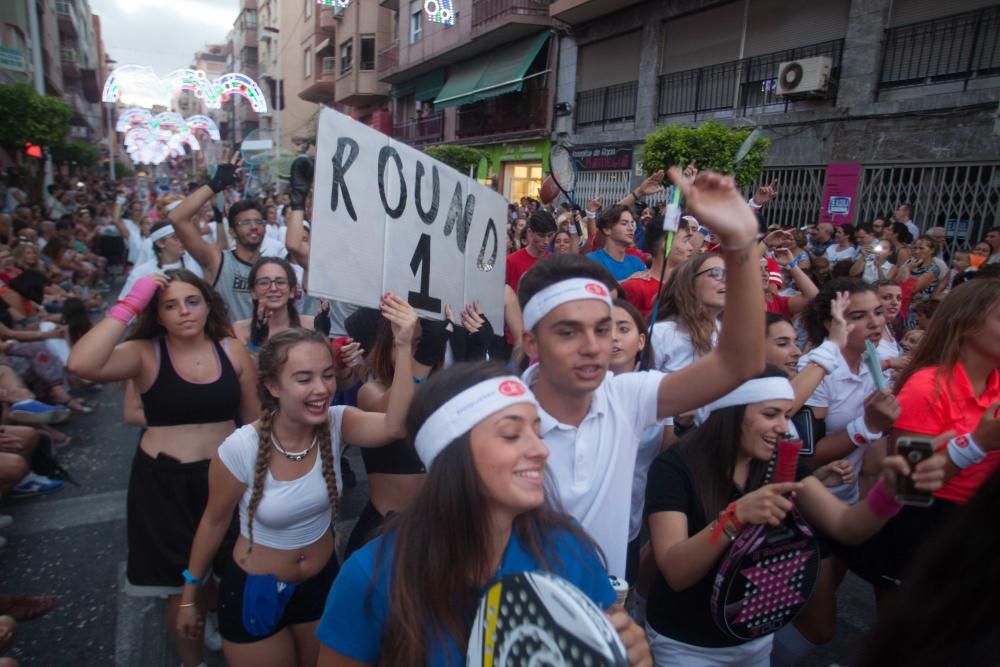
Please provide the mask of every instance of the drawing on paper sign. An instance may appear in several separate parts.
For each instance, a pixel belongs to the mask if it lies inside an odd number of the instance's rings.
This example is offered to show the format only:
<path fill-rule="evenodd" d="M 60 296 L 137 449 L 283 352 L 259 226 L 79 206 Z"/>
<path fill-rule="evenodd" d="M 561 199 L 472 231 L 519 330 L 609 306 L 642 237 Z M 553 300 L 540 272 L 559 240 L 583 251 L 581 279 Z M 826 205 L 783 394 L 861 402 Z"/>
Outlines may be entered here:
<path fill-rule="evenodd" d="M 496 331 L 503 326 L 504 272 L 506 245 L 502 240 L 508 205 L 501 195 L 424 153 L 329 108 L 322 109 L 319 121 L 311 241 L 309 292 L 314 295 L 376 308 L 383 294 L 390 291 L 405 297 L 423 316 L 442 320 L 445 306 L 460 308 L 477 300 Z"/>
<path fill-rule="evenodd" d="M 828 214 L 832 216 L 835 215 L 845 215 L 850 212 L 851 198 L 849 197 L 839 196 L 833 196 L 829 198 L 828 209 Z"/>

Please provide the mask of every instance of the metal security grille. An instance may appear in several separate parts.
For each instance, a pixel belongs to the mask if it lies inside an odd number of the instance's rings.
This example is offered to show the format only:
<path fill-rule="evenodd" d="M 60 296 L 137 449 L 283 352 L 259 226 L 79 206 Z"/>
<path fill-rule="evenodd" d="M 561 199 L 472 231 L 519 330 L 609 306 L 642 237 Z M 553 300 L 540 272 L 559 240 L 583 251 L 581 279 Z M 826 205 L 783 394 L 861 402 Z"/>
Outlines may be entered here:
<path fill-rule="evenodd" d="M 1000 223 L 1000 162 L 982 164 L 956 163 L 924 166 L 912 165 L 896 165 L 864 166 L 858 196 L 859 205 L 855 210 L 855 221 L 870 221 L 876 217 L 890 215 L 903 201 L 914 205 L 914 221 L 922 231 L 934 226 L 944 226 L 948 232 L 948 250 L 961 248 L 983 238 L 987 230 Z"/>
<path fill-rule="evenodd" d="M 624 197 L 630 190 L 631 170 L 610 170 L 606 171 L 578 172 L 575 198 L 578 205 L 584 207 L 589 199 L 598 197 L 602 198 L 605 205 L 612 204 Z"/>
<path fill-rule="evenodd" d="M 756 188 L 762 185 L 768 185 L 774 180 L 778 181 L 778 197 L 763 210 L 763 214 L 768 224 L 778 224 L 784 227 L 798 227 L 817 222 L 820 214 L 825 183 L 826 166 L 775 166 L 765 168 L 754 186 L 743 190 L 747 197 L 751 197 Z"/>

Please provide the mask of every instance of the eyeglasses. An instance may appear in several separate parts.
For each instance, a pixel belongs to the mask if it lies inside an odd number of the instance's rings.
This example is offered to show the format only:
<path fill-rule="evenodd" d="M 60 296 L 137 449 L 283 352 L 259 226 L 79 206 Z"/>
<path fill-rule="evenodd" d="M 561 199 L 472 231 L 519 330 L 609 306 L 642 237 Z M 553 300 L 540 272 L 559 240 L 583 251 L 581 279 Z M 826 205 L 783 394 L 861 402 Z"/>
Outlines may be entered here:
<path fill-rule="evenodd" d="M 255 279 L 254 284 L 256 287 L 270 289 L 272 285 L 278 288 L 287 288 L 289 285 L 289 280 L 283 277 L 273 278 L 261 277 Z"/>
<path fill-rule="evenodd" d="M 695 277 L 703 275 L 707 275 L 714 280 L 721 282 L 726 280 L 727 274 L 726 269 L 719 267 L 714 267 L 707 269 L 705 269 L 696 273 Z"/>
<path fill-rule="evenodd" d="M 263 226 L 265 223 L 263 218 L 256 218 L 252 219 L 244 219 L 239 221 L 234 224 L 240 228 L 244 228 L 252 225 L 256 225 Z"/>

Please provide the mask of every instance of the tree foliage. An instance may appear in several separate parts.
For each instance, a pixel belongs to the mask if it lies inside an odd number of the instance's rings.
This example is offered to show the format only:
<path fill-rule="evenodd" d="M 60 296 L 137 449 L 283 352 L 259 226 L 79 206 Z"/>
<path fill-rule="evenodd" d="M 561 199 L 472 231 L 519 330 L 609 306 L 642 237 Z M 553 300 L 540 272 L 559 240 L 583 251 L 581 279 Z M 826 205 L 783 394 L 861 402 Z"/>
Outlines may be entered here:
<path fill-rule="evenodd" d="M 27 141 L 47 149 L 62 144 L 69 131 L 69 122 L 72 117 L 72 111 L 67 104 L 58 98 L 40 95 L 29 84 L 0 85 L 0 144 L 12 151 L 21 149 Z"/>
<path fill-rule="evenodd" d="M 471 169 L 478 167 L 480 162 L 483 157 L 482 153 L 474 149 L 468 147 L 456 145 L 441 145 L 437 146 L 430 146 L 424 149 L 424 152 L 436 159 L 452 167 L 461 173 L 467 175 Z"/>
<path fill-rule="evenodd" d="M 82 167 L 89 167 L 98 163 L 100 159 L 100 154 L 97 148 L 93 145 L 89 143 L 79 141 L 75 141 L 67 144 L 60 144 L 52 147 L 51 153 L 53 160 L 56 164 L 67 164 L 76 165 Z"/>
<path fill-rule="evenodd" d="M 683 165 L 695 160 L 700 170 L 712 170 L 727 174 L 736 172 L 734 161 L 743 141 L 751 134 L 753 128 L 745 127 L 731 128 L 714 121 L 706 121 L 694 128 L 676 124 L 662 126 L 648 136 L 640 152 L 640 159 L 647 174 L 676 165 Z M 736 178 L 738 185 L 745 187 L 754 184 L 762 171 L 769 140 L 759 137 L 740 165 Z"/>

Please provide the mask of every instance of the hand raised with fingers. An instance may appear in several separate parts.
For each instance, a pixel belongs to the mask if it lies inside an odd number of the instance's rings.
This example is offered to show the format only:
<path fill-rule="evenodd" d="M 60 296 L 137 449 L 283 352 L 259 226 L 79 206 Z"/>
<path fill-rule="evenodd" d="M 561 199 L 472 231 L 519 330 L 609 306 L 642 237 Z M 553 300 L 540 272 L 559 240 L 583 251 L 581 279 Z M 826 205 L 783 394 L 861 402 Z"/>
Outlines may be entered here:
<path fill-rule="evenodd" d="M 418 321 L 418 314 L 407 301 L 392 293 L 387 293 L 383 297 L 380 307 L 382 313 L 391 324 L 395 345 L 409 347 L 412 343 Z"/>
<path fill-rule="evenodd" d="M 687 209 L 691 211 L 700 222 L 719 236 L 724 247 L 742 248 L 747 246 L 756 239 L 758 224 L 757 220 L 738 189 L 732 177 L 724 176 L 715 172 L 701 172 L 693 179 L 688 179 L 674 166 L 668 172 L 673 183 L 680 188 Z"/>

